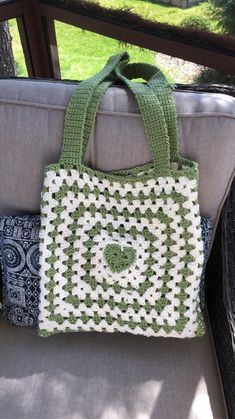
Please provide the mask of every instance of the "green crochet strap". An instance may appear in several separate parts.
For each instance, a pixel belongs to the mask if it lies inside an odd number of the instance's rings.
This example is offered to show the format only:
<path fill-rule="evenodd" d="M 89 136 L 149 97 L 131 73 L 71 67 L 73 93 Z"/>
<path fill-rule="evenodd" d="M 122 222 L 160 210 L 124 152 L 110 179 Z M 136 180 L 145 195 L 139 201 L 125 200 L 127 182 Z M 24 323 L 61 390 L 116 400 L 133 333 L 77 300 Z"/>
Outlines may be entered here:
<path fill-rule="evenodd" d="M 64 131 L 62 151 L 60 159 L 60 163 L 64 163 L 74 165 L 81 163 L 84 131 L 88 107 L 90 106 L 95 89 L 99 86 L 101 82 L 107 79 L 112 80 L 113 78 L 113 72 L 116 66 L 122 62 L 124 66 L 127 63 L 130 57 L 126 52 L 110 57 L 110 58 L 102 71 L 98 73 L 93 77 L 81 82 L 73 94 L 66 110 L 64 124 Z M 107 86 L 103 88 L 107 88 Z"/>
<path fill-rule="evenodd" d="M 88 105 L 87 113 L 87 117 L 85 122 L 83 140 L 82 150 L 81 161 L 82 163 L 84 161 L 86 153 L 89 148 L 89 144 L 91 139 L 91 135 L 93 131 L 95 124 L 96 119 L 94 116 L 98 115 L 97 114 L 100 103 L 104 95 L 108 88 L 112 85 L 112 81 L 105 81 L 98 85 L 93 94 L 92 99 L 89 106 Z"/>
<path fill-rule="evenodd" d="M 141 83 L 133 82 L 125 77 L 123 73 L 123 68 L 126 63 L 120 63 L 120 65 L 115 68 L 115 72 L 119 80 L 126 84 L 136 99 L 140 112 L 142 116 L 146 135 L 152 152 L 155 167 L 159 170 L 164 169 L 170 169 L 170 149 L 169 138 L 165 119 L 163 109 L 155 93 L 147 86 Z"/>
<path fill-rule="evenodd" d="M 177 160 L 179 155 L 179 134 L 177 120 L 177 115 L 174 101 L 172 93 L 172 86 L 169 84 L 164 75 L 159 68 L 148 64 L 140 63 L 135 63 L 131 64 L 127 64 L 122 70 L 122 74 L 129 79 L 138 78 L 142 78 L 146 80 L 149 87 L 155 92 L 164 111 L 165 118 L 168 130 L 168 133 L 170 141 L 170 149 L 171 161 Z"/>
<path fill-rule="evenodd" d="M 160 103 L 166 112 L 164 112 L 166 121 L 168 130 L 168 137 L 171 133 L 170 149 L 171 155 L 171 162 L 178 158 L 178 134 L 176 114 L 174 106 L 174 102 L 172 96 L 171 87 L 159 69 L 153 66 L 141 63 L 127 64 L 125 68 L 122 62 L 121 65 L 121 74 L 127 76 L 127 78 L 137 78 L 141 77 L 146 79 L 149 83 L 153 82 L 153 86 L 149 87 L 156 93 Z M 88 106 L 88 113 L 85 125 L 84 137 L 83 158 L 84 159 L 88 144 L 91 137 L 91 133 L 94 127 L 95 120 L 92 121 L 92 114 L 97 112 L 100 101 L 98 95 L 96 95 L 97 102 L 95 104 L 95 97 L 92 98 L 92 106 Z M 166 117 L 167 112 L 168 121 Z M 172 142 L 174 138 L 175 142 Z M 102 95 L 103 97 L 104 91 Z"/>
<path fill-rule="evenodd" d="M 138 83 L 134 83 L 121 76 L 121 80 L 126 83 L 136 98 L 138 104 L 143 117 L 146 132 L 149 143 L 153 153 L 155 163 L 158 169 L 170 169 L 170 164 L 169 141 L 167 134 L 167 130 L 162 109 L 155 94 L 147 87 Z M 95 123 L 95 120 L 99 105 L 105 92 L 112 83 L 111 81 L 104 81 L 97 86 L 93 93 L 92 98 L 88 107 L 86 121 L 84 127 L 82 148 L 80 149 L 81 154 L 78 160 L 79 165 L 83 162 L 88 146 L 91 133 Z M 156 138 L 159 138 L 159 144 L 157 145 Z M 157 147 L 157 151 L 154 152 L 155 147 Z"/>

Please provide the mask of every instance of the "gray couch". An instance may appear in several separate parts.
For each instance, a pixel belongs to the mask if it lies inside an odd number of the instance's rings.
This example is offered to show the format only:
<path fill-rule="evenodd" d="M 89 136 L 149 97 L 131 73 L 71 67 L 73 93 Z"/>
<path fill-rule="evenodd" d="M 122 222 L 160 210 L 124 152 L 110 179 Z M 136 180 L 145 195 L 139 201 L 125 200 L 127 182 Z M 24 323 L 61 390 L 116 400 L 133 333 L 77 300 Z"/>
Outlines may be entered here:
<path fill-rule="evenodd" d="M 12 327 L 0 318 L 0 419 L 7 419 L 217 419 L 226 419 L 226 411 L 209 323 L 205 337 L 186 340 L 155 338 L 147 338 L 129 335 L 88 333 L 61 335 L 45 338 L 39 338 L 35 329 Z M 75 87 L 73 83 L 21 80 L 0 80 L 0 140 L 1 144 L 0 163 L 0 214 L 24 214 L 39 213 L 40 193 L 45 165 L 58 161 L 61 147 L 64 110 Z M 200 170 L 200 202 L 202 215 L 212 219 L 215 231 L 221 209 L 229 190 L 234 175 L 235 157 L 235 98 L 220 94 L 176 92 L 175 96 L 179 118 L 181 137 L 180 147 L 182 155 L 198 161 Z M 144 135 L 142 123 L 135 101 L 122 87 L 109 88 L 100 107 L 93 140 L 86 160 L 88 165 L 104 170 L 125 168 L 152 160 Z"/>

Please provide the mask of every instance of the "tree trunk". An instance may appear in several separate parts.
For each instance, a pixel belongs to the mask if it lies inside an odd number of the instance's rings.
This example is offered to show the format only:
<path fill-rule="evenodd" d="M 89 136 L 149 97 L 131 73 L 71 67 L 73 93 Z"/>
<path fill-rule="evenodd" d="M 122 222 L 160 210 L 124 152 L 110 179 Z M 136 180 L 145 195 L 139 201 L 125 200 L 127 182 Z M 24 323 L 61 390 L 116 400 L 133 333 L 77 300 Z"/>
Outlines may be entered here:
<path fill-rule="evenodd" d="M 12 49 L 11 36 L 9 30 L 8 22 L 0 22 L 0 77 L 6 77 L 15 76 L 15 65 L 13 53 Z"/>

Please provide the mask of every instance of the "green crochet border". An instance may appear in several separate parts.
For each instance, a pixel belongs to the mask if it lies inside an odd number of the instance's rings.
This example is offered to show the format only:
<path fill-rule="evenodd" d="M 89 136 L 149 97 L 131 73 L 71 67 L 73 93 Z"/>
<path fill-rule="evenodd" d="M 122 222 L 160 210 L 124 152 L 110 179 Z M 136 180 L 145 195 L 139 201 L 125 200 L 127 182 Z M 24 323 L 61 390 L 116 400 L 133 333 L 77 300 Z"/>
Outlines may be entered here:
<path fill-rule="evenodd" d="M 67 163 L 59 163 L 51 164 L 45 167 L 45 176 L 48 171 L 52 171 L 59 174 L 60 169 L 70 170 L 72 169 L 77 170 L 80 174 L 86 173 L 90 176 L 94 176 L 102 180 L 107 179 L 111 181 L 119 182 L 122 186 L 128 183 L 133 185 L 134 183 L 138 182 L 138 175 L 140 181 L 143 182 L 155 178 L 168 176 L 177 179 L 181 177 L 186 177 L 190 180 L 195 179 L 198 185 L 199 180 L 198 165 L 197 163 L 183 158 L 179 158 L 179 160 L 173 163 L 179 164 L 179 169 L 175 170 L 172 169 L 168 170 L 167 169 L 157 170 L 153 163 L 149 163 L 138 166 L 128 169 L 123 169 L 105 172 L 100 171 L 86 166 L 84 164 L 76 165 L 77 164 L 72 165 Z"/>

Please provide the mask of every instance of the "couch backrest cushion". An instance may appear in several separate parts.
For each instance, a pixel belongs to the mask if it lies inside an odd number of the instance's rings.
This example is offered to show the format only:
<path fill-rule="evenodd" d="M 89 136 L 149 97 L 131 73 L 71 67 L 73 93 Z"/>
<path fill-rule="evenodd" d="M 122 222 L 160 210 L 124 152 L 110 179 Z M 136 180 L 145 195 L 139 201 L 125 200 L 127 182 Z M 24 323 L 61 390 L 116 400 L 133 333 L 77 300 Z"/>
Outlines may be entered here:
<path fill-rule="evenodd" d="M 0 80 L 0 140 L 1 144 L 0 163 L 0 214 L 26 214 L 39 212 L 40 198 L 44 166 L 59 160 L 62 140 L 64 112 L 75 86 L 71 83 L 25 80 L 16 80 Z M 235 99 L 226 95 L 205 93 L 175 92 L 175 98 L 179 117 L 180 135 L 180 149 L 182 155 L 199 162 L 200 184 L 199 197 L 202 215 L 209 218 L 215 225 L 221 207 L 225 199 L 234 174 L 235 160 Z M 146 141 L 141 118 L 135 100 L 123 87 L 112 87 L 107 92 L 100 106 L 95 131 L 86 160 L 87 164 L 102 170 L 108 170 L 132 167 L 153 160 Z"/>

